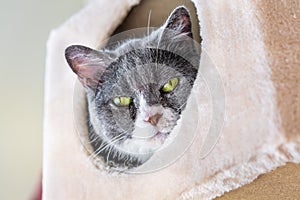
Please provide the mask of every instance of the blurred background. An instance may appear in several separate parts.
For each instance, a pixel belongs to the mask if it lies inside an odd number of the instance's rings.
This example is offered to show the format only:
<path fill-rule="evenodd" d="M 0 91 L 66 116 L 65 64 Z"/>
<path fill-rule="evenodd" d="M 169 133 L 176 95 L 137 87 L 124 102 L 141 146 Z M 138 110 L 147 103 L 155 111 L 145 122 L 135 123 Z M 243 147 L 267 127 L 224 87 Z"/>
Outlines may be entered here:
<path fill-rule="evenodd" d="M 50 30 L 58 26 L 87 3 L 87 0 L 66 0 L 62 1 L 58 0 L 47 1 L 41 0 L 11 0 L 9 1 L 2 1 L 0 9 L 0 36 L 1 40 L 0 57 L 0 90 L 1 94 L 0 107 L 0 154 L 1 158 L 0 165 L 0 199 L 14 200 L 15 199 L 29 199 L 37 186 L 40 178 L 42 165 L 42 144 L 43 110 L 44 78 L 44 70 L 46 50 L 46 43 L 48 36 Z"/>

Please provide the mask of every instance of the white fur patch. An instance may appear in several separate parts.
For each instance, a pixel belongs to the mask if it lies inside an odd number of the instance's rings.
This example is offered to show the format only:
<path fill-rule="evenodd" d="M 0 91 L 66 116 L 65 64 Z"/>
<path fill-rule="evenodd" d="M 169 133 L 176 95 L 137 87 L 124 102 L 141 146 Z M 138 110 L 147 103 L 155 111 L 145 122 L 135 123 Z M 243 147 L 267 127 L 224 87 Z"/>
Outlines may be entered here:
<path fill-rule="evenodd" d="M 159 105 L 149 106 L 146 101 L 143 95 L 140 95 L 140 101 L 139 111 L 136 118 L 134 131 L 132 133 L 132 138 L 125 141 L 122 145 L 123 150 L 129 153 L 149 153 L 153 152 L 161 147 L 167 137 L 167 133 L 171 132 L 176 123 L 176 117 L 172 110 L 168 108 L 164 108 L 163 106 Z M 160 114 L 162 115 L 155 126 L 145 120 L 148 116 L 153 116 L 156 114 Z M 159 132 L 163 134 L 155 135 Z"/>

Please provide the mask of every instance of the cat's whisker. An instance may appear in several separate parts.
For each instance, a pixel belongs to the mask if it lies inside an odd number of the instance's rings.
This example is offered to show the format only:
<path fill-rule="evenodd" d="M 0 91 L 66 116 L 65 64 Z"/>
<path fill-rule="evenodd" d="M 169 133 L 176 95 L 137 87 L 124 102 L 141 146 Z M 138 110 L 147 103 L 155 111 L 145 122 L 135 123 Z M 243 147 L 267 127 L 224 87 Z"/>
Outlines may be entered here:
<path fill-rule="evenodd" d="M 84 144 L 90 144 L 97 141 L 98 138 L 99 140 L 100 136 L 98 136 L 94 138 L 94 139 L 87 142 Z"/>
<path fill-rule="evenodd" d="M 111 145 L 108 151 L 108 153 L 106 159 L 106 163 L 108 163 L 111 150 L 112 150 L 112 146 Z"/>
<path fill-rule="evenodd" d="M 127 136 L 125 136 L 116 140 L 106 144 L 103 148 L 99 149 L 98 152 L 95 152 L 94 157 L 92 158 L 94 158 L 99 155 L 102 151 L 108 148 L 109 148 L 109 151 L 107 157 L 107 161 L 108 163 L 108 159 L 110 152 L 113 148 L 113 146 L 110 146 L 113 144 L 121 140 Z"/>
<path fill-rule="evenodd" d="M 101 148 L 106 148 L 106 147 L 108 144 L 103 143 L 99 146 L 101 147 L 99 147 L 95 150 L 93 151 L 95 152 L 91 153 L 92 154 L 88 157 L 91 158 L 95 158 L 97 155 L 99 150 L 103 149 Z"/>
<path fill-rule="evenodd" d="M 179 109 L 181 110 L 185 105 L 186 107 L 186 103 L 185 103 L 181 105 Z"/>
<path fill-rule="evenodd" d="M 147 28 L 147 35 L 149 36 L 150 34 L 150 29 L 149 31 L 151 19 L 152 9 L 149 11 L 148 17 Z M 148 43 L 149 41 L 149 37 L 148 38 Z"/>
<path fill-rule="evenodd" d="M 97 156 L 104 150 L 111 145 L 109 144 L 111 143 L 105 143 L 107 144 L 103 143 L 102 143 L 99 148 L 94 151 L 90 156 L 91 159 L 93 159 Z"/>
<path fill-rule="evenodd" d="M 126 137 L 127 137 L 126 133 L 122 133 L 124 134 L 121 134 L 115 138 L 110 141 L 110 142 L 105 144 L 104 146 L 100 145 L 100 146 L 97 150 L 92 153 L 94 154 L 93 157 L 91 153 L 92 158 L 95 158 L 97 156 L 104 150 L 108 147 L 117 142 L 125 138 Z"/>
<path fill-rule="evenodd" d="M 89 158 L 92 159 L 96 158 L 101 152 L 102 151 L 108 147 L 109 147 L 109 144 L 104 144 L 104 147 L 103 144 L 101 144 L 99 148 L 90 155 Z"/>
<path fill-rule="evenodd" d="M 91 140 L 85 143 L 86 144 L 90 144 L 94 142 L 101 137 L 95 134 L 94 133 L 92 137 L 96 137 Z"/>

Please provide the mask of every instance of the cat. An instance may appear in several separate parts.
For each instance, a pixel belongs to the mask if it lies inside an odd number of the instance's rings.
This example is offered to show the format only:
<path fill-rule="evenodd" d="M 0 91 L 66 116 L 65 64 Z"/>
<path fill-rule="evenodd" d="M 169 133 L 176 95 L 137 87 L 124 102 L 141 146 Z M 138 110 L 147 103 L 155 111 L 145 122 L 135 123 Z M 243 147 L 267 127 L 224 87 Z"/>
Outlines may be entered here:
<path fill-rule="evenodd" d="M 65 51 L 65 56 L 69 65 L 85 89 L 88 103 L 89 138 L 95 154 L 101 158 L 106 166 L 113 169 L 129 169 L 137 167 L 143 164 L 154 154 L 156 150 L 162 147 L 176 125 L 185 106 L 197 75 L 200 57 L 191 41 L 193 37 L 191 20 L 188 9 L 183 6 L 176 7 L 163 25 L 156 30 L 141 38 L 129 39 L 111 49 L 106 48 L 97 50 L 85 46 L 77 45 L 69 46 Z M 198 65 L 194 66 L 175 51 L 179 51 L 182 55 L 196 58 Z"/>

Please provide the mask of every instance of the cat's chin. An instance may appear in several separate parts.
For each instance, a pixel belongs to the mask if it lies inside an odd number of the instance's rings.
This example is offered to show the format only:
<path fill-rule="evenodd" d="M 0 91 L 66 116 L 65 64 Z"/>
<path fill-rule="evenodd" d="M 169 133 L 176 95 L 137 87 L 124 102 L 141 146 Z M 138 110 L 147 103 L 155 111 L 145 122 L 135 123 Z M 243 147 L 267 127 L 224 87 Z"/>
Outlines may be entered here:
<path fill-rule="evenodd" d="M 146 139 L 135 139 L 133 138 L 126 141 L 124 141 L 124 143 L 118 147 L 118 149 L 125 152 L 129 154 L 137 154 L 135 155 L 142 154 L 146 154 L 146 155 L 155 153 L 157 151 L 163 146 L 170 133 L 169 132 L 165 133 L 158 131 L 152 136 Z"/>

